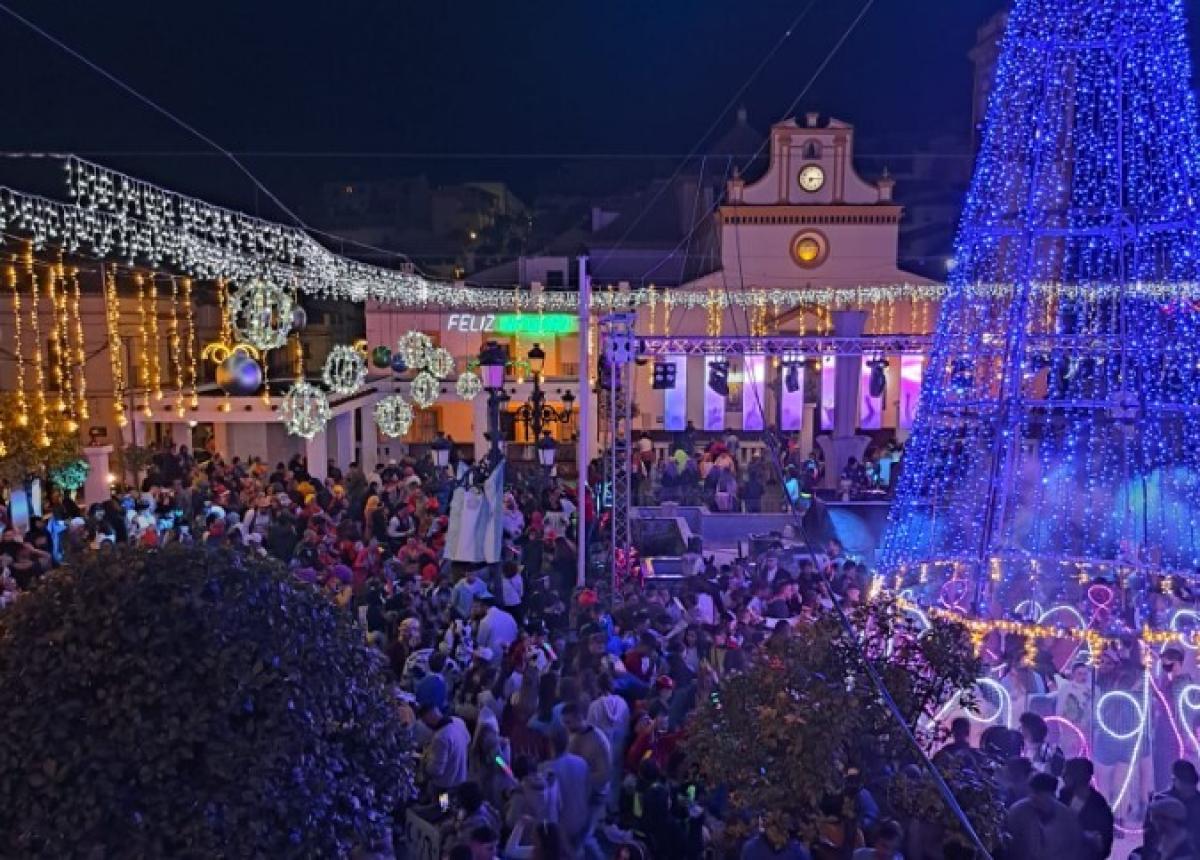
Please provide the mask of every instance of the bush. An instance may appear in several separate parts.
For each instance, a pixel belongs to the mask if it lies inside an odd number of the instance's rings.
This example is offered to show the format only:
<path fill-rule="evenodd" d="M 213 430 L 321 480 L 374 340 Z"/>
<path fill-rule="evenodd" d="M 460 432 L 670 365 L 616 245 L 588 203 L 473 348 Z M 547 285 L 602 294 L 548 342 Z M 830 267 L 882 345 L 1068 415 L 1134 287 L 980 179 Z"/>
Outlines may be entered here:
<path fill-rule="evenodd" d="M 382 837 L 412 787 L 406 734 L 396 719 L 384 670 L 356 627 L 318 592 L 293 582 L 275 565 L 225 553 L 177 547 L 161 551 L 124 550 L 91 556 L 79 565 L 53 573 L 0 619 L 0 856 L 339 856 Z"/>

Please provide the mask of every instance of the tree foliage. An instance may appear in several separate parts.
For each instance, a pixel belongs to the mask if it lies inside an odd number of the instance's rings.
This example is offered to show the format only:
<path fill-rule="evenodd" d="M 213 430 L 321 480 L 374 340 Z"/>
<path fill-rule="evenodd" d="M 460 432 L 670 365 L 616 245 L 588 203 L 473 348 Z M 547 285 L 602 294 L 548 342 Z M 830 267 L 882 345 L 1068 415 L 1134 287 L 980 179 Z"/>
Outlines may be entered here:
<path fill-rule="evenodd" d="M 91 556 L 79 566 L 52 573 L 0 619 L 0 856 L 226 857 L 231 856 L 337 856 L 380 838 L 411 788 L 411 761 L 377 654 L 363 644 L 361 632 L 319 592 L 295 583 L 273 564 L 201 549 L 175 547 L 160 551 L 123 550 Z"/>
<path fill-rule="evenodd" d="M 4 453 L 0 457 L 0 480 L 5 480 L 12 486 L 18 486 L 30 477 L 48 477 L 50 472 L 64 467 L 82 457 L 78 432 L 69 430 L 64 422 L 56 420 L 49 422 L 45 440 L 40 428 L 27 409 L 21 410 L 18 396 L 11 392 L 0 393 L 0 440 Z"/>
<path fill-rule="evenodd" d="M 858 610 L 851 616 L 852 636 L 832 613 L 796 630 L 784 648 L 754 662 L 748 672 L 725 681 L 719 694 L 699 708 L 689 726 L 688 752 L 710 784 L 726 786 L 735 823 L 730 832 L 735 838 L 760 823 L 768 840 L 778 848 L 795 832 L 811 839 L 830 808 L 830 798 L 850 798 L 858 774 L 896 773 L 919 756 L 898 726 L 866 669 L 868 662 L 878 674 L 923 751 L 929 752 L 939 738 L 931 720 L 944 704 L 958 694 L 967 707 L 980 667 L 964 627 L 939 620 L 925 631 L 890 602 L 882 599 Z M 945 773 L 952 785 L 965 789 L 960 799 L 975 828 L 987 840 L 997 836 L 1002 807 L 988 775 Z M 911 771 L 895 806 L 920 815 L 930 815 L 939 800 L 931 777 Z M 949 815 L 938 814 L 949 842 L 966 840 Z"/>

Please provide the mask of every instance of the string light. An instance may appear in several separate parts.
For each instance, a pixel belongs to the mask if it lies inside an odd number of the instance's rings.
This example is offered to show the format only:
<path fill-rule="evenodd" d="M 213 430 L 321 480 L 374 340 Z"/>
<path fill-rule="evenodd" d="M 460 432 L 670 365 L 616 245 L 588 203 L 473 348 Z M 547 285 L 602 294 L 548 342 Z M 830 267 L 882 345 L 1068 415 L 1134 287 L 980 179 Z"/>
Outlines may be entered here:
<path fill-rule="evenodd" d="M 1190 574 L 1200 554 L 1199 506 L 1200 369 L 1194 354 L 1200 326 L 1195 284 L 1200 273 L 1200 236 L 1193 227 L 1200 215 L 1200 149 L 1182 4 L 1108 0 L 1069 4 L 1018 0 L 1010 16 L 987 113 L 986 129 L 964 211 L 912 436 L 879 559 L 886 570 L 932 562 L 944 574 L 949 560 L 968 560 L 982 573 L 984 559 L 1000 557 L 1000 580 L 980 577 L 971 599 L 976 612 L 1009 606 L 1032 594 L 1063 595 L 1079 585 L 1077 563 L 1127 567 L 1153 582 Z M 931 581 L 921 602 L 935 600 L 940 581 Z M 1031 581 L 1027 556 L 1045 562 Z M 1146 617 L 1139 597 L 1133 607 Z"/>
<path fill-rule="evenodd" d="M 161 385 L 161 352 L 159 336 L 158 303 L 158 291 L 156 279 L 152 275 L 148 280 L 148 295 L 149 301 L 148 312 L 151 368 L 150 375 L 154 400 L 161 400 L 163 396 Z"/>
<path fill-rule="evenodd" d="M 427 371 L 421 371 L 415 376 L 410 385 L 410 395 L 414 404 L 421 408 L 428 408 L 436 401 L 440 391 L 440 385 L 438 379 Z"/>
<path fill-rule="evenodd" d="M 34 349 L 34 381 L 35 387 L 34 396 L 36 423 L 38 430 L 37 443 L 42 447 L 48 446 L 50 442 L 47 420 L 46 383 L 42 352 L 42 340 L 39 311 L 40 298 L 37 283 L 37 276 L 34 270 L 32 248 L 27 245 L 25 260 L 26 270 L 30 280 L 30 326 Z"/>
<path fill-rule="evenodd" d="M 22 332 L 21 305 L 16 266 L 10 264 L 6 269 L 6 277 L 8 285 L 12 293 L 12 307 L 14 322 L 14 347 L 16 362 L 16 392 L 17 410 L 16 421 L 19 426 L 25 426 L 28 422 L 28 405 L 26 397 L 25 372 L 25 360 L 22 344 Z"/>
<path fill-rule="evenodd" d="M 482 390 L 482 383 L 478 375 L 472 371 L 468 370 L 460 374 L 456 381 L 456 392 L 461 399 L 469 401 L 474 399 Z"/>
<path fill-rule="evenodd" d="M 291 328 L 295 306 L 293 295 L 288 291 L 267 280 L 256 278 L 228 297 L 227 313 L 229 324 L 235 337 L 254 346 L 264 352 L 285 345 Z"/>
<path fill-rule="evenodd" d="M 440 379 L 444 379 L 453 373 L 455 368 L 455 361 L 453 355 L 445 347 L 436 347 L 430 351 L 428 355 L 427 368 L 431 374 Z"/>
<path fill-rule="evenodd" d="M 83 421 L 90 419 L 90 409 L 87 398 L 86 361 L 86 344 L 81 315 L 81 286 L 78 269 L 73 267 L 70 271 L 71 290 L 70 313 L 72 324 L 75 378 L 75 398 L 78 418 Z"/>
<path fill-rule="evenodd" d="M 55 265 L 48 268 L 44 280 L 46 298 L 50 309 L 50 336 L 48 350 L 57 397 L 54 408 L 65 420 L 69 420 L 69 411 L 64 370 L 66 356 L 63 344 L 63 320 L 60 312 L 62 307 L 58 295 L 57 286 L 62 274 L 62 265 L 61 260 Z"/>
<path fill-rule="evenodd" d="M 408 331 L 398 339 L 396 351 L 410 370 L 420 370 L 425 368 L 428 363 L 433 347 L 432 341 L 425 333 L 417 331 Z"/>
<path fill-rule="evenodd" d="M 289 434 L 311 439 L 324 430 L 331 415 L 329 403 L 324 392 L 305 381 L 297 380 L 281 400 L 280 409 L 281 417 Z"/>
<path fill-rule="evenodd" d="M 120 333 L 120 304 L 115 271 L 110 267 L 102 271 L 105 288 L 105 304 L 108 352 L 112 379 L 112 407 L 116 424 L 121 428 L 125 427 L 128 421 L 125 408 L 126 382 L 124 363 L 124 351 Z"/>
<path fill-rule="evenodd" d="M 189 406 L 193 409 L 198 408 L 199 402 L 197 387 L 198 380 L 197 367 L 197 346 L 192 299 L 192 281 L 189 277 L 182 278 L 183 300 L 185 312 L 185 333 L 183 341 L 183 347 L 187 369 L 187 385 L 189 392 Z"/>
<path fill-rule="evenodd" d="M 365 382 L 367 374 L 366 362 L 361 353 L 351 346 L 337 345 L 330 350 L 323 368 L 323 381 L 326 388 L 330 393 L 341 395 L 349 395 L 359 390 Z"/>
<path fill-rule="evenodd" d="M 400 438 L 407 434 L 413 420 L 413 409 L 400 395 L 395 394 L 384 397 L 374 406 L 374 418 L 381 432 L 386 436 L 394 438 Z"/>
<path fill-rule="evenodd" d="M 168 360 L 169 368 L 173 369 L 173 376 L 175 391 L 175 410 L 177 415 L 183 415 L 185 411 L 184 360 L 182 341 L 179 330 L 179 284 L 176 278 L 172 277 L 170 281 L 171 288 L 168 323 L 168 340 L 170 347 Z"/>

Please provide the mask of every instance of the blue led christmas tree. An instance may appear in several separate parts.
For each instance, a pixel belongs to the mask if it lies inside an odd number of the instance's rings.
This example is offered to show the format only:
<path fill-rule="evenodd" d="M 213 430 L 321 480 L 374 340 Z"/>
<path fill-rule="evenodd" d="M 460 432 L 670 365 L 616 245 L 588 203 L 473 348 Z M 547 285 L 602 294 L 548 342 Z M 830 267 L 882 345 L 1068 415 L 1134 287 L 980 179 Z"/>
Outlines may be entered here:
<path fill-rule="evenodd" d="M 1006 607 L 1064 596 L 1076 583 L 1099 577 L 1145 583 L 1152 572 L 1190 576 L 1200 559 L 1200 266 L 1197 200 L 1200 164 L 1182 0 L 1016 0 L 1003 42 L 983 139 L 956 244 L 956 264 L 925 377 L 921 405 L 881 558 L 883 568 L 942 604 L 977 611 L 998 600 Z"/>

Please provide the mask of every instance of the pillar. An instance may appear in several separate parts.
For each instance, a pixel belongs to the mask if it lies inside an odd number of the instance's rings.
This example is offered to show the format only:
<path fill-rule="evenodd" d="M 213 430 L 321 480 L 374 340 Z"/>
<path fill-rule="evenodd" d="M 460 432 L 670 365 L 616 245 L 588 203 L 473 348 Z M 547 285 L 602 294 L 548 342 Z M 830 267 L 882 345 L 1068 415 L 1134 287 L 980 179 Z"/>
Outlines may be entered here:
<path fill-rule="evenodd" d="M 836 488 L 845 465 L 851 456 L 861 461 L 871 437 L 856 434 L 861 380 L 862 356 L 841 354 L 836 359 L 834 426 L 831 435 L 819 437 L 818 441 L 824 453 L 826 471 L 823 485 L 827 488 Z M 833 311 L 834 336 L 840 338 L 858 338 L 862 336 L 868 312 L 856 310 Z"/>
<path fill-rule="evenodd" d="M 360 425 L 361 436 L 359 462 L 365 475 L 370 475 L 378 466 L 378 429 L 371 410 L 364 406 L 357 409 L 361 416 Z"/>
<path fill-rule="evenodd" d="M 339 415 L 332 419 L 333 445 L 331 455 L 338 468 L 344 471 L 356 458 L 355 441 L 355 412 L 351 410 Z"/>
<path fill-rule="evenodd" d="M 485 435 L 488 428 L 488 394 L 483 390 L 471 401 L 472 411 L 472 433 L 473 455 L 476 462 L 487 455 L 490 445 Z"/>
<path fill-rule="evenodd" d="M 83 490 L 83 500 L 86 505 L 103 502 L 109 498 L 110 494 L 109 471 L 109 458 L 113 451 L 113 446 L 109 445 L 84 447 L 83 451 L 89 470 Z"/>
<path fill-rule="evenodd" d="M 191 449 L 192 445 L 192 429 L 187 422 L 177 422 L 171 424 L 172 441 L 177 446 L 185 446 Z"/>
<path fill-rule="evenodd" d="M 304 441 L 304 451 L 307 461 L 309 474 L 316 480 L 323 482 L 328 475 L 328 465 L 329 443 L 326 431 L 322 430 L 310 439 Z"/>

